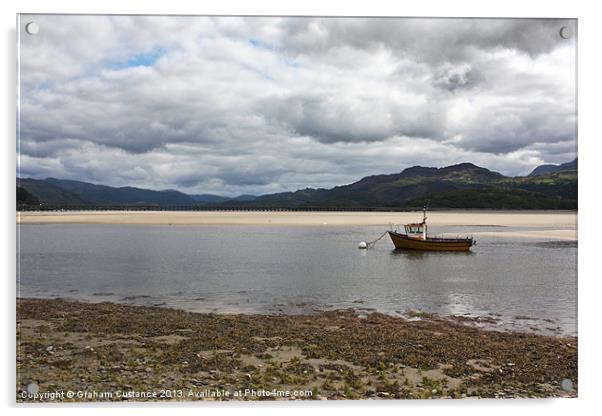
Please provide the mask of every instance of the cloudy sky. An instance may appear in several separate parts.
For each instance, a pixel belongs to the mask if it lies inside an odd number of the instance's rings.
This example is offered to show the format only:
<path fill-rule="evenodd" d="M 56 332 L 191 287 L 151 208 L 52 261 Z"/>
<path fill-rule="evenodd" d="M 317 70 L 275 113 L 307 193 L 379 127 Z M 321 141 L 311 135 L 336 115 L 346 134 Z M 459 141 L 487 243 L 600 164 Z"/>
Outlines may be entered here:
<path fill-rule="evenodd" d="M 117 186 L 129 185 L 157 189 L 177 189 L 188 193 L 255 194 L 346 184 L 372 174 L 397 172 L 414 165 L 438 167 L 468 161 L 508 175 L 524 175 L 541 163 L 563 163 L 576 157 L 576 57 L 575 20 L 487 20 L 477 19 L 161 17 L 121 16 L 25 16 L 19 22 L 20 95 L 18 159 L 18 176 L 67 178 Z M 26 34 L 25 25 L 33 20 L 40 26 L 37 35 Z M 562 26 L 567 26 L 565 40 L 558 34 Z"/>

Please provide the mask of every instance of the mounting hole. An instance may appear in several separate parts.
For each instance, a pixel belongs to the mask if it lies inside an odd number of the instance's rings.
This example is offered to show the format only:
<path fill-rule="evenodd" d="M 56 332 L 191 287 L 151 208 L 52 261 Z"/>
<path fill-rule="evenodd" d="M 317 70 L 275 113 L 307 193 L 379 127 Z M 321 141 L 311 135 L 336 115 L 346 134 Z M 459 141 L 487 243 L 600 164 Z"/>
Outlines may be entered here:
<path fill-rule="evenodd" d="M 571 27 L 566 26 L 562 26 L 559 31 L 559 34 L 562 39 L 566 40 L 570 39 L 573 35 L 572 31 L 573 32 Z"/>
<path fill-rule="evenodd" d="M 25 29 L 28 34 L 33 35 L 39 33 L 39 26 L 37 23 L 33 22 L 30 22 L 26 24 Z"/>
<path fill-rule="evenodd" d="M 39 391 L 39 387 L 37 383 L 33 382 L 31 382 L 31 383 L 27 385 L 26 389 L 29 394 L 34 395 L 38 393 Z"/>
<path fill-rule="evenodd" d="M 571 391 L 573 388 L 573 384 L 571 380 L 569 379 L 564 379 L 560 382 L 560 386 L 562 390 L 567 391 Z"/>

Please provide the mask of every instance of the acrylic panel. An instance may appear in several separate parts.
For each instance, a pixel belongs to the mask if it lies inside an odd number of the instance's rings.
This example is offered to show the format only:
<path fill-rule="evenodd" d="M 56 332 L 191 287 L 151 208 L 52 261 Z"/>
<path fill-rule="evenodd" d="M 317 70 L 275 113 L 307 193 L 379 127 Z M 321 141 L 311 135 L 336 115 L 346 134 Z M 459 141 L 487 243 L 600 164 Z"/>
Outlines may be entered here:
<path fill-rule="evenodd" d="M 562 19 L 64 15 L 20 14 L 17 18 L 18 55 L 17 144 L 17 303 L 16 400 L 31 403 L 143 401 L 504 398 L 577 397 L 577 20 Z"/>

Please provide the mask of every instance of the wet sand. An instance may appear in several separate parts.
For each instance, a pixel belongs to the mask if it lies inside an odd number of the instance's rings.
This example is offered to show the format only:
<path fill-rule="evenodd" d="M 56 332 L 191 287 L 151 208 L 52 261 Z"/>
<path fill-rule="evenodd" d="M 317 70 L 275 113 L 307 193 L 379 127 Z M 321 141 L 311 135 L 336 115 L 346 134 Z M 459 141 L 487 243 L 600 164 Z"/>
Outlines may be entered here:
<path fill-rule="evenodd" d="M 192 313 L 173 309 L 102 303 L 95 304 L 55 299 L 17 299 L 17 402 L 209 400 L 375 399 L 577 397 L 577 338 L 545 336 L 527 333 L 488 331 L 466 324 L 465 320 L 415 313 L 410 319 L 354 310 L 327 311 L 306 315 L 229 315 Z M 39 389 L 38 396 L 27 396 L 26 386 L 35 383 Z M 564 379 L 572 380 L 572 389 L 562 390 L 559 384 Z"/>
<path fill-rule="evenodd" d="M 422 217 L 422 212 L 286 212 L 264 211 L 66 211 L 62 212 L 17 212 L 17 223 L 27 224 L 31 223 L 40 224 L 66 223 L 83 224 L 130 224 L 153 225 L 262 225 L 315 226 L 356 226 L 400 224 L 419 221 Z M 514 237 L 528 238 L 569 239 L 576 240 L 577 211 L 488 211 L 436 211 L 429 213 L 429 226 L 459 226 L 467 228 L 476 235 L 480 232 L 475 227 L 500 227 L 499 231 L 487 231 L 488 235 L 495 235 L 510 231 L 517 233 Z M 503 226 L 524 229 L 526 230 L 504 230 Z"/>

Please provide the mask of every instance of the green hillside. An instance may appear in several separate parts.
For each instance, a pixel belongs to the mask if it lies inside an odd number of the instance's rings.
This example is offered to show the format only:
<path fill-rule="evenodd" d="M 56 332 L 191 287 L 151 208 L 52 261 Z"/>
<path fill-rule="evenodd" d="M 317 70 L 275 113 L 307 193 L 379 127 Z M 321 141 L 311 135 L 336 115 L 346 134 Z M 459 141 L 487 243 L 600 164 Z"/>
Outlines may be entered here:
<path fill-rule="evenodd" d="M 17 186 L 16 191 L 16 198 L 17 206 L 36 206 L 40 204 L 40 201 L 32 194 L 23 187 Z"/>
<path fill-rule="evenodd" d="M 469 163 L 464 163 L 442 168 L 411 167 L 397 174 L 368 176 L 352 184 L 326 189 L 305 189 L 294 192 L 281 193 L 261 196 L 251 202 L 238 204 L 240 206 L 253 206 L 303 208 L 380 208 L 403 209 L 421 206 L 429 199 L 438 201 L 432 205 L 442 208 L 532 209 L 577 209 L 577 171 L 567 171 L 532 177 L 507 177 Z"/>
<path fill-rule="evenodd" d="M 535 168 L 528 176 L 534 176 L 545 175 L 565 171 L 574 171 L 578 170 L 578 160 L 576 157 L 573 161 L 557 165 L 549 164 L 541 165 Z"/>
<path fill-rule="evenodd" d="M 448 192 L 430 194 L 423 197 L 407 202 L 406 206 L 418 208 L 423 207 L 428 201 L 431 208 L 447 208 L 502 209 L 577 209 L 577 201 L 547 194 L 527 191 L 522 189 L 497 187 L 493 186 L 484 186 L 486 187 L 457 190 Z"/>
<path fill-rule="evenodd" d="M 508 177 L 470 163 L 464 163 L 441 168 L 415 166 L 408 168 L 399 173 L 369 176 L 351 184 L 325 189 L 305 188 L 297 191 L 255 196 L 244 195 L 236 198 L 229 198 L 216 195 L 188 195 L 174 190 L 158 191 L 129 187 L 118 188 L 82 182 L 49 178 L 44 180 L 30 179 L 19 179 L 18 184 L 29 196 L 45 206 L 150 206 L 161 207 L 178 206 L 214 208 L 227 207 L 245 209 L 261 208 L 310 209 L 408 209 L 422 206 L 429 199 L 433 208 L 537 209 L 577 209 L 578 170 L 561 170 L 546 174 L 517 177 Z"/>

